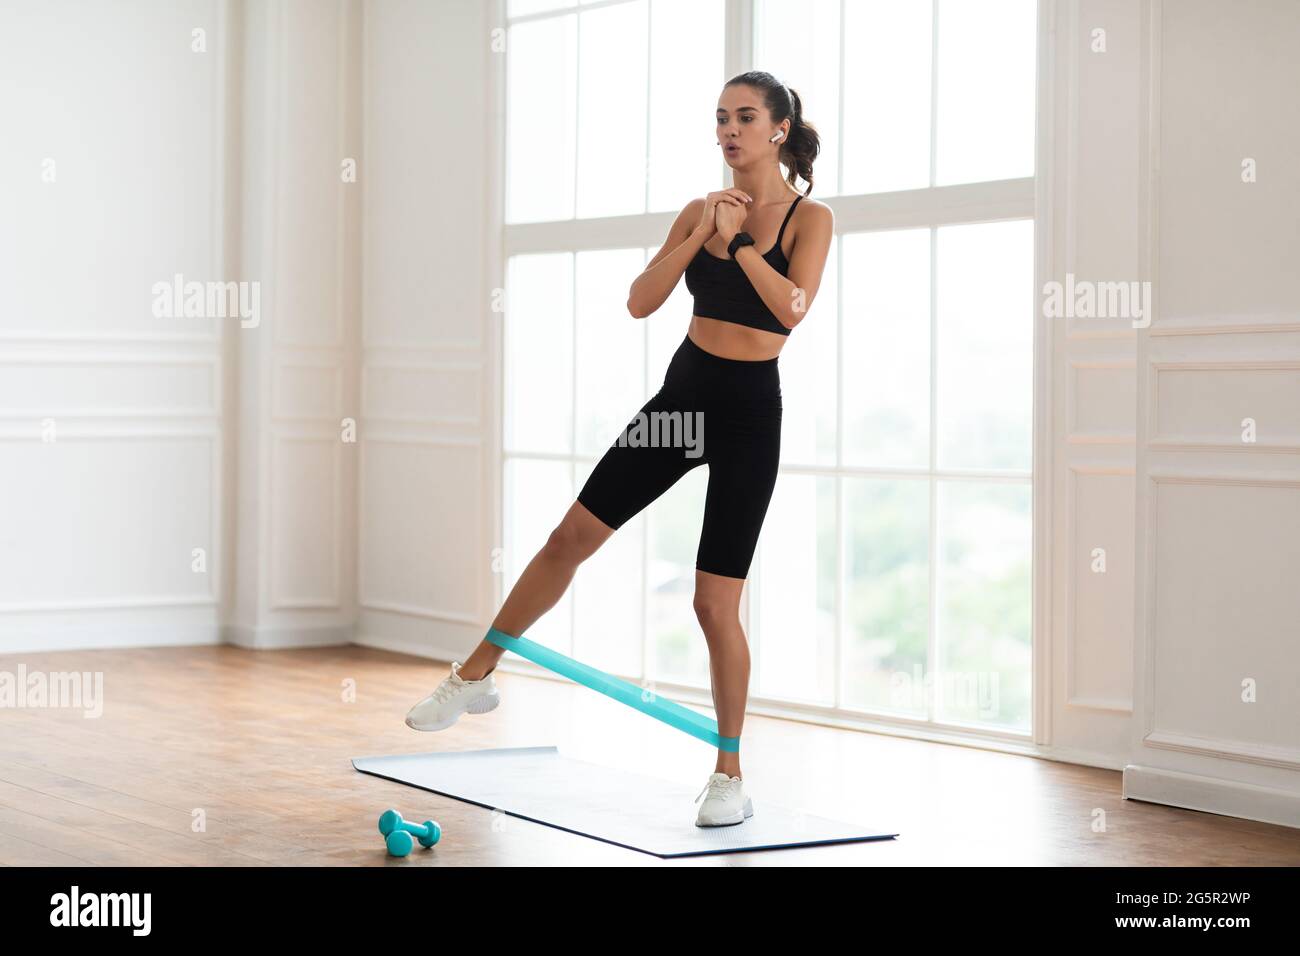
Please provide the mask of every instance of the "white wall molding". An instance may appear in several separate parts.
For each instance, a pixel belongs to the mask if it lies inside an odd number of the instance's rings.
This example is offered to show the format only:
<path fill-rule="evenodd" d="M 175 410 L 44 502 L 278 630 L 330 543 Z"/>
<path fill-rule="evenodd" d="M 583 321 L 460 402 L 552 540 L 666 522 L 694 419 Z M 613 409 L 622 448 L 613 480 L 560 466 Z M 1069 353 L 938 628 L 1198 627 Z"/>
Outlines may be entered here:
<path fill-rule="evenodd" d="M 1079 476 L 1110 476 L 1131 480 L 1135 474 L 1132 467 L 1103 461 L 1091 462 L 1076 460 L 1068 466 L 1067 474 L 1064 512 L 1068 517 L 1065 525 L 1067 540 L 1065 550 L 1067 555 L 1063 577 L 1067 580 L 1064 642 L 1065 706 L 1128 716 L 1133 712 L 1132 696 L 1108 697 L 1082 693 L 1078 686 L 1078 657 L 1080 650 L 1078 639 L 1078 613 L 1077 590 L 1073 585 L 1079 570 L 1078 514 L 1077 509 Z M 1097 647 L 1091 647 L 1092 652 L 1097 653 Z"/>
<path fill-rule="evenodd" d="M 1246 741 L 1236 741 L 1219 738 L 1206 737 L 1166 730 L 1152 730 L 1143 735 L 1143 740 L 1148 746 L 1214 757 L 1219 757 L 1294 770 L 1300 770 L 1300 749 L 1285 747 L 1277 747 Z"/>
<path fill-rule="evenodd" d="M 110 407 L 102 404 L 65 406 L 50 405 L 28 408 L 17 406 L 0 407 L 0 419 L 83 418 L 101 418 L 110 420 L 172 418 L 201 418 L 211 420 L 220 419 L 220 356 L 216 353 L 163 355 L 144 353 L 127 353 L 109 354 L 57 350 L 39 353 L 9 354 L 0 353 L 0 369 L 36 366 L 50 371 L 59 370 L 133 367 L 139 369 L 198 368 L 203 370 L 204 384 L 212 400 L 202 405 L 180 406 L 160 403 L 136 408 L 129 406 Z"/>
<path fill-rule="evenodd" d="M 1170 373 L 1196 371 L 1218 372 L 1223 371 L 1286 371 L 1297 372 L 1296 378 L 1300 383 L 1300 360 L 1261 359 L 1234 359 L 1230 360 L 1149 360 L 1147 378 L 1149 390 L 1146 400 L 1148 446 L 1160 451 L 1208 451 L 1300 454 L 1300 442 L 1273 442 L 1217 441 L 1194 438 L 1171 437 L 1161 431 L 1160 424 L 1162 379 Z M 1235 422 L 1233 426 L 1239 434 L 1240 425 Z"/>
<path fill-rule="evenodd" d="M 277 522 L 274 516 L 268 528 L 270 564 L 269 600 L 268 606 L 271 611 L 296 610 L 322 610 L 341 611 L 344 584 L 341 578 L 343 562 L 340 527 L 344 514 L 342 459 L 343 445 L 337 435 L 314 436 L 277 434 L 272 437 L 269 469 L 272 499 L 281 510 L 288 507 L 286 500 L 292 490 L 281 486 L 280 460 L 286 455 L 284 448 L 295 444 L 322 445 L 329 449 L 331 465 L 330 526 L 329 548 L 331 568 L 327 592 L 319 595 L 284 594 L 282 580 L 286 572 L 287 558 L 281 550 L 282 541 L 276 535 Z"/>
<path fill-rule="evenodd" d="M 368 553 L 366 523 L 362 522 L 359 528 L 358 569 L 358 607 L 367 609 L 448 622 L 478 625 L 482 619 L 482 609 L 476 600 L 474 611 L 460 611 L 431 605 L 392 600 L 370 594 L 366 589 L 367 574 L 366 557 Z M 366 490 L 369 482 L 370 456 L 366 454 L 366 446 L 384 444 L 468 449 L 481 459 L 484 452 L 482 438 L 388 433 L 366 435 L 362 439 L 359 496 L 363 503 L 367 501 Z M 464 549 L 467 542 L 458 541 L 449 543 L 454 548 Z"/>
<path fill-rule="evenodd" d="M 222 587 L 221 536 L 219 497 L 214 497 L 209 504 L 208 538 L 206 542 L 195 542 L 193 546 L 206 548 L 206 586 L 200 594 L 147 594 L 124 595 L 110 599 L 0 602 L 0 613 L 61 613 L 71 611 L 88 611 L 218 605 Z M 200 440 L 206 443 L 210 465 L 208 476 L 214 496 L 218 495 L 221 482 L 220 432 L 215 426 L 133 427 L 120 425 L 59 427 L 55 444 L 81 441 L 182 442 Z M 43 446 L 37 425 L 30 433 L 0 430 L 0 441 Z"/>

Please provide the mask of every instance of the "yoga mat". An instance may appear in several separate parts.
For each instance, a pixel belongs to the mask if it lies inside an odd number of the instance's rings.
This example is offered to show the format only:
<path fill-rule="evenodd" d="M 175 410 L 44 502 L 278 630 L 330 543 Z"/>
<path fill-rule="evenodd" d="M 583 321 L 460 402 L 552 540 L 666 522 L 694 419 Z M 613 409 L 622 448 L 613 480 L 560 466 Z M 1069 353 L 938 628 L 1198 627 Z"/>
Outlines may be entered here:
<path fill-rule="evenodd" d="M 702 774 L 699 788 L 565 757 L 553 746 L 357 757 L 352 762 L 356 770 L 593 839 L 663 858 L 671 858 L 891 839 L 899 834 L 881 827 L 841 821 L 803 813 L 766 801 L 761 792 L 747 792 L 753 804 L 753 816 L 734 826 L 704 828 L 693 825 L 699 804 L 693 802 L 708 774 Z M 438 818 L 428 804 L 393 802 L 408 819 Z M 443 842 L 455 841 L 456 832 L 444 829 Z"/>

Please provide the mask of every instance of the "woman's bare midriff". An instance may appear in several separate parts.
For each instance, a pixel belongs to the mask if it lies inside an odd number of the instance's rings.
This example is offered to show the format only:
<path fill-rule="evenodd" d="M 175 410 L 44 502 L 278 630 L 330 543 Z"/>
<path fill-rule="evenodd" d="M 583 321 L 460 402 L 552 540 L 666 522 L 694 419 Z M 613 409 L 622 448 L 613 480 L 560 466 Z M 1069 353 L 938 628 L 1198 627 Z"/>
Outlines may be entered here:
<path fill-rule="evenodd" d="M 707 317 L 692 315 L 688 335 L 695 344 L 706 351 L 724 358 L 747 361 L 761 361 L 777 357 L 787 340 L 785 336 Z"/>

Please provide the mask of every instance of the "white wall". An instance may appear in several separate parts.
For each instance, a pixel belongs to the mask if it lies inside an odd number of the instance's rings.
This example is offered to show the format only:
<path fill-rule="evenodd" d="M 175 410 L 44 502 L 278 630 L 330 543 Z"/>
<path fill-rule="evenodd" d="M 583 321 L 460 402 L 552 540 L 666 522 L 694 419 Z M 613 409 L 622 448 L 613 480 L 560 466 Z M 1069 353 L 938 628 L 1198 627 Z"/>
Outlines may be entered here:
<path fill-rule="evenodd" d="M 347 642 L 355 622 L 357 442 L 345 424 L 358 420 L 357 347 L 359 333 L 360 197 L 366 170 L 360 139 L 361 6 L 354 0 L 278 0 L 241 5 L 241 108 L 240 275 L 263 282 L 263 321 L 255 328 L 231 327 L 239 403 L 238 449 L 237 584 L 227 620 L 230 640 L 253 648 Z M 356 182 L 345 180 L 344 162 L 356 162 Z"/>
<path fill-rule="evenodd" d="M 495 611 L 488 606 L 493 587 L 494 503 L 498 498 L 493 452 L 492 365 L 499 315 L 492 312 L 489 237 L 499 245 L 491 188 L 494 180 L 488 152 L 490 37 L 492 4 L 469 0 L 387 0 L 365 3 L 364 103 L 365 149 L 362 393 L 362 454 L 357 641 L 371 645 L 416 651 L 445 660 L 461 657 L 482 638 Z"/>
<path fill-rule="evenodd" d="M 1133 702 L 1134 354 L 1136 331 L 1127 319 L 1041 319 L 1052 340 L 1051 397 L 1052 448 L 1052 511 L 1050 517 L 1051 576 L 1049 636 L 1036 670 L 1042 692 L 1035 740 L 1062 758 L 1118 769 L 1125 763 Z M 1040 171 L 1046 215 L 1040 216 L 1040 234 L 1048 242 L 1046 278 L 1064 283 L 1068 273 L 1087 283 L 1138 279 L 1138 141 L 1143 123 L 1139 108 L 1142 5 L 1122 0 L 1084 0 L 1055 4 L 1052 135 L 1040 142 Z M 1094 550 L 1105 549 L 1105 573 L 1093 573 Z M 1092 52 L 1096 30 L 1104 31 L 1105 52 Z"/>
<path fill-rule="evenodd" d="M 0 6 L 0 112 L 6 133 L 0 175 L 5 190 L 0 246 L 0 652 L 230 640 L 261 647 L 347 641 L 355 621 L 356 445 L 341 441 L 341 420 L 357 416 L 356 341 L 359 329 L 359 183 L 343 184 L 339 165 L 346 155 L 360 159 L 360 4 L 355 0 L 86 2 L 33 0 Z M 155 318 L 153 285 L 180 273 L 188 281 L 247 281 L 261 284 L 260 321 L 246 329 L 238 318 Z M 206 570 L 192 571 L 195 548 L 205 550 Z M 43 182 L 46 158 L 54 160 L 54 182 Z M 41 441 L 45 420 L 52 420 L 54 441 Z"/>
<path fill-rule="evenodd" d="M 1055 5 L 1057 110 L 1047 154 L 1047 274 L 1056 280 L 1151 281 L 1154 297 L 1149 330 L 1124 319 L 1054 319 L 1050 636 L 1038 671 L 1043 685 L 1037 743 L 1056 757 L 1124 769 L 1125 796 L 1300 826 L 1300 604 L 1294 582 L 1300 561 L 1300 290 L 1297 284 L 1300 132 L 1293 99 L 1300 82 L 1300 6 L 1286 0 L 1256 0 L 1228 5 L 1209 0 L 1080 0 Z M 1258 162 L 1258 182 L 1242 183 L 1242 161 Z M 1242 419 L 1258 421 L 1258 441 L 1242 441 Z M 1097 28 L 1106 32 L 1106 52 L 1091 49 Z M 1094 549 L 1105 549 L 1106 571 L 1094 571 Z M 1255 682 L 1257 700 L 1243 702 L 1243 682 Z"/>
<path fill-rule="evenodd" d="M 202 280 L 223 276 L 227 268 L 225 197 L 225 45 L 222 4 L 206 0 L 140 5 L 31 1 L 0 7 L 0 114 L 5 134 L 0 156 L 0 589 L 0 651 L 128 643 L 215 642 L 225 554 L 221 531 L 224 465 L 220 323 L 211 319 L 154 318 L 151 287 L 177 273 Z M 190 52 L 192 28 L 207 29 L 208 54 Z M 191 572 L 193 548 L 206 550 L 207 573 Z M 53 420 L 53 441 L 41 440 L 45 419 Z"/>
<path fill-rule="evenodd" d="M 1260 0 L 1228 6 L 1205 0 L 1178 2 L 1153 2 L 1143 74 L 1152 121 L 1142 140 L 1141 267 L 1157 291 L 1152 328 L 1137 340 L 1136 634 L 1132 745 L 1123 783 L 1128 796 L 1300 826 L 1300 523 L 1300 198 L 1300 119 L 1294 97 L 1300 86 L 1300 5 L 1288 0 Z M 1242 182 L 1245 160 L 1256 163 L 1256 181 Z M 1244 420 L 1252 420 L 1258 433 L 1243 441 Z"/>

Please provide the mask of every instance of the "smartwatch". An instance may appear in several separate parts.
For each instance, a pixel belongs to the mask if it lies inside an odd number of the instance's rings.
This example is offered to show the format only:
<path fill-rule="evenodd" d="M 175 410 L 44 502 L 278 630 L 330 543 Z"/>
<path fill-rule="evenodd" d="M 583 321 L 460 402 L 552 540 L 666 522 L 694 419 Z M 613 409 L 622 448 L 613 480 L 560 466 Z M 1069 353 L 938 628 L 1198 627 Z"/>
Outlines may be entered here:
<path fill-rule="evenodd" d="M 728 253 L 734 261 L 735 255 L 739 248 L 748 245 L 754 245 L 755 241 L 751 235 L 746 232 L 742 231 L 737 233 L 728 246 Z"/>

